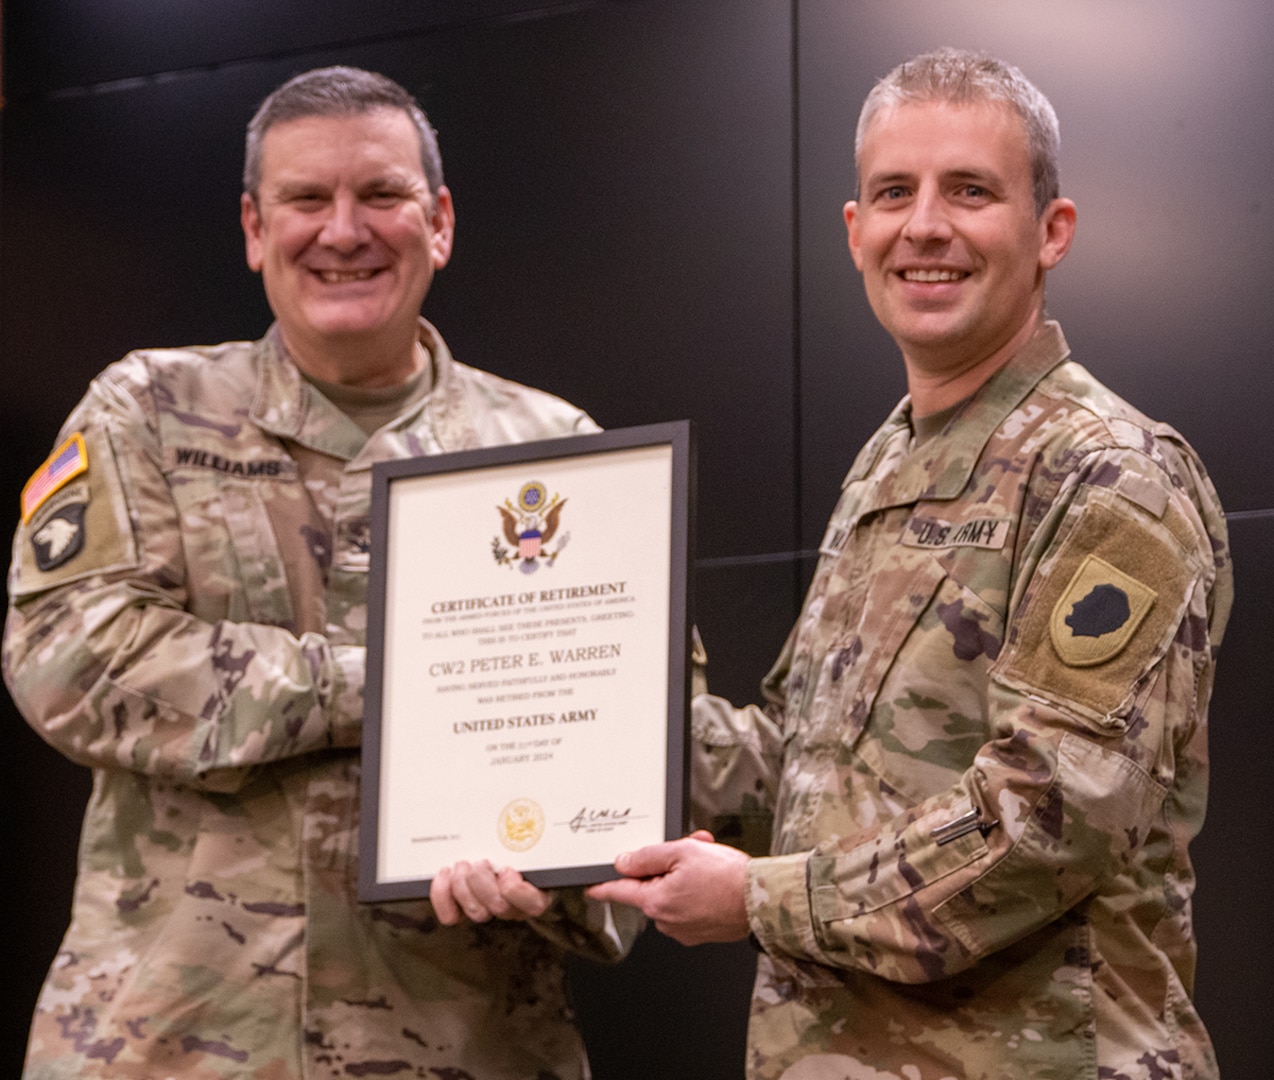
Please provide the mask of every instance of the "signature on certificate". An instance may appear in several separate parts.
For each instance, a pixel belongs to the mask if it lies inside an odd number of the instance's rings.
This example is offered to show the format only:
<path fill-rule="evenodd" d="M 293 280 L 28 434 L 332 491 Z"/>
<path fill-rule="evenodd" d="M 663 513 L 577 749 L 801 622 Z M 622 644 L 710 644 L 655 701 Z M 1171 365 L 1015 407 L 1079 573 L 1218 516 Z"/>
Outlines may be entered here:
<path fill-rule="evenodd" d="M 570 820 L 569 825 L 572 832 L 587 831 L 608 831 L 613 828 L 626 824 L 632 812 L 631 807 L 622 809 L 612 808 L 595 808 L 584 807 Z"/>

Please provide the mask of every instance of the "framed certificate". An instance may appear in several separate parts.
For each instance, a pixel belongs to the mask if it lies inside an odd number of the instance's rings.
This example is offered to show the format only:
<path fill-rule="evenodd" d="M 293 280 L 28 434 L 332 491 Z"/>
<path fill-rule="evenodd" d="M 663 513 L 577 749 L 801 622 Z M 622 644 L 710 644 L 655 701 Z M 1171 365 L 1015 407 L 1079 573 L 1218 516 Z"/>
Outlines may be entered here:
<path fill-rule="evenodd" d="M 463 859 L 513 867 L 540 887 L 587 884 L 613 877 L 612 861 L 619 852 L 684 835 L 686 812 L 686 730 L 688 710 L 688 563 L 692 521 L 690 424 L 675 423 L 382 463 L 374 465 L 364 726 L 360 898 L 375 901 L 427 896 L 436 871 Z"/>

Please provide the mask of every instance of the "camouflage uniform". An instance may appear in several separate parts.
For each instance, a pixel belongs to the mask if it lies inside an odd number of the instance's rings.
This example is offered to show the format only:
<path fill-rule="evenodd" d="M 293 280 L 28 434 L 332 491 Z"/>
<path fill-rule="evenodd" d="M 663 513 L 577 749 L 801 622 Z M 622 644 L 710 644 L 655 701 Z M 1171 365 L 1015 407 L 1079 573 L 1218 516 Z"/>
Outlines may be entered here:
<path fill-rule="evenodd" d="M 1131 409 L 1070 360 L 1059 327 L 1049 322 L 1014 361 L 984 385 L 939 436 L 913 447 L 907 404 L 900 406 L 860 453 L 844 484 L 801 615 L 765 687 L 766 708 L 737 709 L 710 695 L 695 699 L 697 819 L 726 839 L 756 835 L 773 816 L 770 855 L 751 862 L 746 907 L 761 949 L 749 1034 L 749 1076 L 790 1080 L 1021 1080 L 1160 1080 L 1217 1076 L 1211 1044 L 1189 998 L 1195 958 L 1190 901 L 1194 880 L 1186 848 L 1203 823 L 1207 776 L 1206 713 L 1216 654 L 1233 593 L 1222 509 L 1197 457 L 1178 434 Z"/>
<path fill-rule="evenodd" d="M 303 379 L 272 333 L 260 342 L 132 353 L 95 381 L 63 433 L 82 433 L 88 471 L 65 480 L 17 531 L 3 666 L 13 696 L 36 729 L 67 756 L 94 768 L 94 786 L 85 821 L 71 926 L 39 1000 L 28 1052 L 29 1079 L 96 1077 L 193 1080 L 403 1075 L 435 1079 L 581 1077 L 588 1071 L 561 985 L 564 949 L 612 960 L 630 944 L 635 922 L 567 891 L 540 921 L 442 927 L 425 901 L 360 906 L 355 897 L 370 481 L 373 461 L 597 430 L 587 415 L 555 398 L 455 363 L 433 329 L 422 322 L 421 342 L 433 356 L 433 386 L 425 400 L 369 437 Z"/>

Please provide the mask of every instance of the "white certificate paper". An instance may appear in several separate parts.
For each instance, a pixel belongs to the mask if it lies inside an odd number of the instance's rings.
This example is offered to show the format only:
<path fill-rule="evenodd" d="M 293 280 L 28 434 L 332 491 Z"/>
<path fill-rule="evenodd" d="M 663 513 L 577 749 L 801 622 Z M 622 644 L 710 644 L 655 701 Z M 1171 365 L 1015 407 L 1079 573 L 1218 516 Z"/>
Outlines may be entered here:
<path fill-rule="evenodd" d="M 462 859 L 512 866 L 541 886 L 587 883 L 614 876 L 610 866 L 618 852 L 681 835 L 684 823 L 689 425 L 680 423 L 376 465 L 374 485 L 360 894 L 370 900 L 425 896 L 437 870 Z"/>

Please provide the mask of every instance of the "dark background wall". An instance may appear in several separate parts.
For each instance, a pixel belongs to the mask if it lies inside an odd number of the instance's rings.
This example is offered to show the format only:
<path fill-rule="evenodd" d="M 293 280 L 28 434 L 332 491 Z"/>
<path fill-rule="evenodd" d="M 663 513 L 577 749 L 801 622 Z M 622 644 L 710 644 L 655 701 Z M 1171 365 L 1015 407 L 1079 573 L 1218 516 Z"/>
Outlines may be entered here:
<path fill-rule="evenodd" d="M 258 280 L 244 267 L 237 215 L 242 128 L 259 99 L 293 72 L 339 61 L 383 70 L 418 94 L 438 128 L 459 218 L 456 255 L 425 304 L 460 359 L 554 391 L 586 407 L 607 427 L 691 417 L 698 427 L 700 497 L 696 600 L 715 690 L 748 701 L 793 620 L 827 512 L 852 455 L 904 390 L 900 361 L 868 311 L 846 250 L 839 208 L 852 194 L 852 128 L 860 101 L 875 79 L 908 54 L 943 42 L 987 50 L 1017 61 L 1053 100 L 1063 121 L 1063 188 L 1081 207 L 1078 243 L 1050 283 L 1049 303 L 1081 361 L 1148 412 L 1179 427 L 1203 453 L 1230 514 L 1239 593 L 1213 706 L 1213 799 L 1197 852 L 1198 999 L 1227 1077 L 1267 1076 L 1274 928 L 1262 908 L 1274 889 L 1268 856 L 1274 834 L 1263 781 L 1273 745 L 1268 652 L 1274 641 L 1274 474 L 1267 416 L 1274 397 L 1274 307 L 1267 298 L 1274 206 L 1268 165 L 1274 126 L 1274 10 L 1263 0 L 1080 0 L 1049 6 L 987 0 L 863 3 L 835 0 L 652 0 L 569 2 L 549 0 L 235 0 L 179 5 L 166 0 L 6 0 L 0 179 L 0 503 L 12 524 L 22 483 L 48 452 L 58 425 L 95 372 L 130 348 L 257 337 L 269 321 Z M 651 931 L 618 969 L 575 968 L 572 980 L 598 1080 L 739 1077 L 752 959 L 745 946 L 684 950 Z M 0 1075 L 16 1075 L 32 1001 L 67 920 L 77 830 L 89 776 L 43 745 L 0 694 L 4 973 L 0 986 Z"/>

